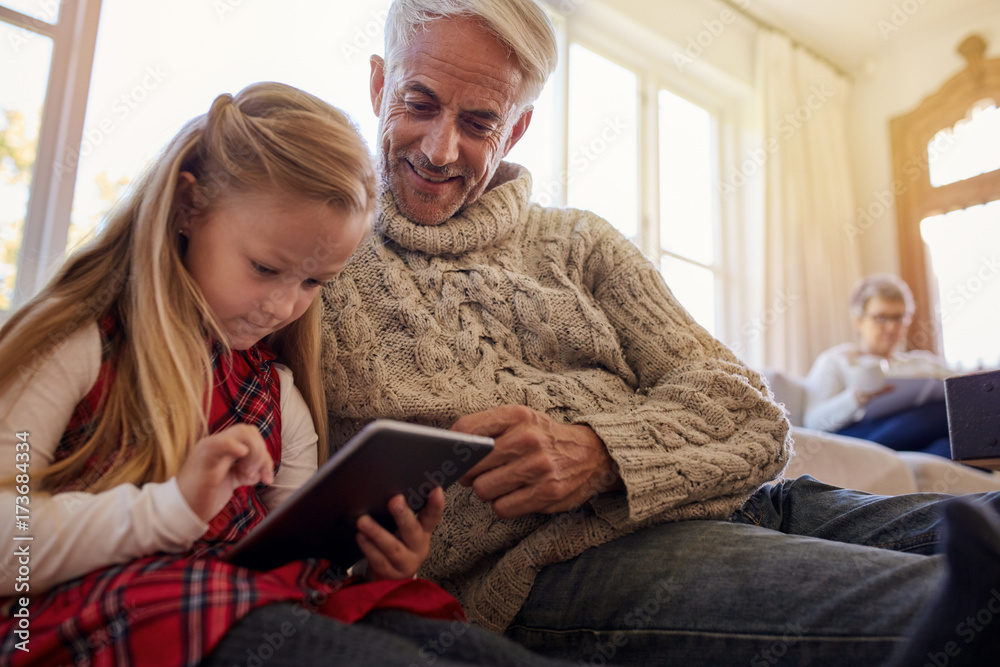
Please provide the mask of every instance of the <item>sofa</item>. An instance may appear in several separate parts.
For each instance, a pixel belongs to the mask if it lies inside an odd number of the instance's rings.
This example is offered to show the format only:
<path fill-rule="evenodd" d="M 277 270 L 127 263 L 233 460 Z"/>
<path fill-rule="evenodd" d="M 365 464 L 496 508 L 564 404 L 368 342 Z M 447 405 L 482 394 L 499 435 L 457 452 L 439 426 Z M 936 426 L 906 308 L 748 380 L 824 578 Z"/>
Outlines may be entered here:
<path fill-rule="evenodd" d="M 916 492 L 933 492 L 955 494 L 1000 491 L 1000 473 L 981 471 L 938 456 L 916 452 L 899 452 L 870 441 L 807 429 L 802 426 L 806 400 L 804 379 L 775 369 L 765 369 L 761 372 L 767 380 L 776 401 L 783 405 L 791 423 L 795 452 L 785 472 L 786 479 L 808 474 L 828 484 L 885 495 L 894 495 Z"/>

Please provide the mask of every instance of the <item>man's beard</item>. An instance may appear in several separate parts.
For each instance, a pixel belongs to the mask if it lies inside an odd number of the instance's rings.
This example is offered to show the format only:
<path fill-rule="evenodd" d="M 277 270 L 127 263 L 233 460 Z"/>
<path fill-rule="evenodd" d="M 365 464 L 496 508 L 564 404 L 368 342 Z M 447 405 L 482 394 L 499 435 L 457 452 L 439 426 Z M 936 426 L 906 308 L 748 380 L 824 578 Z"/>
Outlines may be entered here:
<path fill-rule="evenodd" d="M 392 192 L 397 207 L 403 216 L 419 224 L 430 225 L 442 224 L 466 207 L 469 193 L 467 190 L 459 190 L 458 202 L 453 202 L 450 196 L 446 199 L 440 196 L 427 193 L 403 185 L 402 181 L 406 176 L 401 172 L 415 167 L 436 177 L 461 178 L 463 189 L 475 177 L 469 170 L 450 166 L 442 168 L 434 166 L 419 152 L 410 154 L 398 153 L 390 157 L 385 150 L 380 150 L 381 161 L 380 172 L 383 189 Z M 431 218 L 427 218 L 427 209 L 436 205 L 441 208 Z M 412 203 L 425 205 L 422 210 L 418 210 Z"/>

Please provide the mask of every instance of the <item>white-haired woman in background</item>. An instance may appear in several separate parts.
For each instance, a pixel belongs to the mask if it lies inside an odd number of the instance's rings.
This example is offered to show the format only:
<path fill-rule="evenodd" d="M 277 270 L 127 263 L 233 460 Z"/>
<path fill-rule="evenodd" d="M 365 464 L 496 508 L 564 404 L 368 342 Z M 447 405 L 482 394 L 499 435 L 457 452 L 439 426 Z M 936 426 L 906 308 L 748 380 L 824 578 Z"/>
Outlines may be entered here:
<path fill-rule="evenodd" d="M 841 344 L 825 351 L 816 360 L 807 378 L 807 405 L 804 421 L 806 427 L 870 440 L 898 450 L 921 451 L 951 458 L 946 408 L 943 400 L 935 400 L 876 418 L 866 418 L 866 410 L 870 399 L 893 390 L 891 378 L 912 377 L 943 378 L 951 374 L 943 359 L 929 352 L 920 350 L 905 352 L 901 350 L 914 310 L 914 302 L 911 291 L 904 281 L 891 274 L 876 274 L 860 279 L 850 297 L 850 307 L 858 342 Z"/>

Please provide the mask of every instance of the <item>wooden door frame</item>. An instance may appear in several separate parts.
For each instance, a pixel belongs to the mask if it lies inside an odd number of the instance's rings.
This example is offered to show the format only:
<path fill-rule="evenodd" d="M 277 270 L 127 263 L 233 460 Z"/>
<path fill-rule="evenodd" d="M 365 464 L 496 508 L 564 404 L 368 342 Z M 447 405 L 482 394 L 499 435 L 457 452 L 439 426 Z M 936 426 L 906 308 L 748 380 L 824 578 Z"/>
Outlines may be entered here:
<path fill-rule="evenodd" d="M 986 43 L 979 35 L 971 35 L 959 45 L 958 50 L 968 62 L 966 68 L 947 81 L 938 91 L 929 96 L 913 111 L 890 120 L 897 227 L 901 276 L 913 291 L 916 309 L 907 337 L 909 349 L 928 349 L 942 355 L 943 344 L 936 297 L 932 290 L 919 222 L 927 217 L 1000 199 L 1000 169 L 940 187 L 932 187 L 929 176 L 929 144 L 940 130 L 952 127 L 967 114 L 974 104 L 985 99 L 992 99 L 1000 108 L 1000 58 L 984 60 Z"/>

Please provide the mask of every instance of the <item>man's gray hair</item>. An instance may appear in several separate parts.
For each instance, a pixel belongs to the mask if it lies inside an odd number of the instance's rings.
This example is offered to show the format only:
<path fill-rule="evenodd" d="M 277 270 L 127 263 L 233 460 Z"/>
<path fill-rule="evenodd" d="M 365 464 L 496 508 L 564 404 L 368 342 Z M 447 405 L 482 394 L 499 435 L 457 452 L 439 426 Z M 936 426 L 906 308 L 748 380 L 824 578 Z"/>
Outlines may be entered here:
<path fill-rule="evenodd" d="M 524 76 L 524 86 L 519 104 L 530 104 L 538 97 L 547 79 L 556 67 L 558 52 L 554 28 L 544 10 L 533 0 L 394 0 L 388 12 L 385 29 L 385 64 L 387 74 L 396 66 L 398 52 L 407 46 L 415 32 L 426 23 L 443 18 L 473 18 L 478 20 L 514 53 Z"/>
<path fill-rule="evenodd" d="M 902 301 L 905 306 L 905 313 L 908 317 L 913 315 L 915 308 L 915 303 L 911 290 L 905 282 L 895 275 L 887 273 L 869 275 L 858 281 L 853 289 L 850 299 L 850 305 L 851 315 L 856 318 L 860 317 L 864 314 L 866 305 L 871 298 L 878 297 L 888 301 Z"/>

